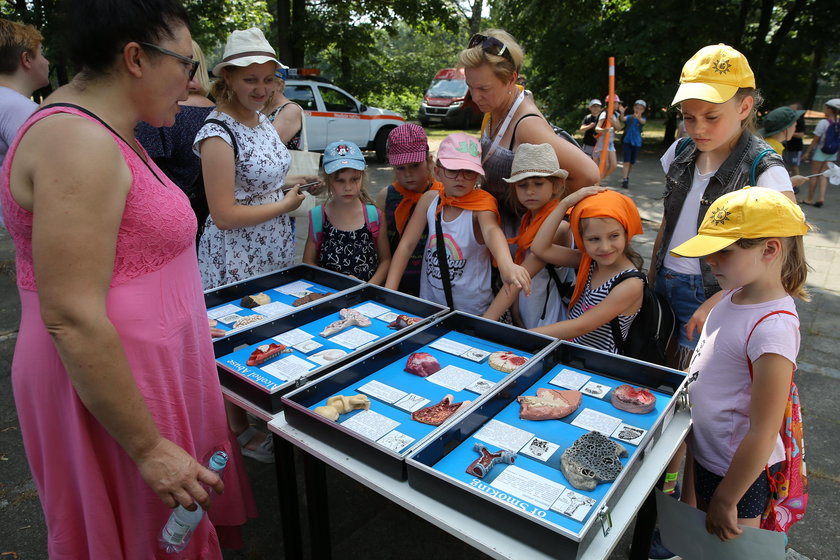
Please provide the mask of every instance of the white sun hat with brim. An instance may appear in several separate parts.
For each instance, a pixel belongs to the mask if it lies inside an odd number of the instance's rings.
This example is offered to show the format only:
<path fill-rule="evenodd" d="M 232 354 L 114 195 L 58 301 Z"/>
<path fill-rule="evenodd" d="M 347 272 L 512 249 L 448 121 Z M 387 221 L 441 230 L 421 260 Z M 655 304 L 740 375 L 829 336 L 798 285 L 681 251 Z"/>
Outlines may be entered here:
<path fill-rule="evenodd" d="M 245 67 L 254 64 L 262 64 L 268 62 L 273 62 L 279 67 L 283 67 L 282 63 L 276 58 L 276 53 L 260 29 L 255 27 L 245 30 L 234 30 L 228 38 L 225 48 L 223 58 L 213 69 L 213 74 L 219 76 L 222 69 L 229 66 Z"/>

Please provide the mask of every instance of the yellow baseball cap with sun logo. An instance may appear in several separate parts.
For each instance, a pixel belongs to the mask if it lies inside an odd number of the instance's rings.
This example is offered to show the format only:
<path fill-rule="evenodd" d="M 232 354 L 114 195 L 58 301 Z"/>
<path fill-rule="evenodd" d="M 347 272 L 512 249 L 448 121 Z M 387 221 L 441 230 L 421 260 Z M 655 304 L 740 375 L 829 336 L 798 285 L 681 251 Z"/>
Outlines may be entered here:
<path fill-rule="evenodd" d="M 697 99 L 713 103 L 723 103 L 732 98 L 739 89 L 744 87 L 755 88 L 756 84 L 754 75 L 745 56 L 735 49 L 723 43 L 704 47 L 685 63 L 680 78 L 680 87 L 672 102 L 672 106 L 688 99 Z"/>
<path fill-rule="evenodd" d="M 810 229 L 800 208 L 785 195 L 775 190 L 761 187 L 747 187 L 743 189 L 725 194 L 713 202 L 706 214 L 697 235 L 671 250 L 671 254 L 680 257 L 702 257 L 718 251 L 741 239 L 757 239 L 769 237 L 791 237 L 803 235 Z"/>

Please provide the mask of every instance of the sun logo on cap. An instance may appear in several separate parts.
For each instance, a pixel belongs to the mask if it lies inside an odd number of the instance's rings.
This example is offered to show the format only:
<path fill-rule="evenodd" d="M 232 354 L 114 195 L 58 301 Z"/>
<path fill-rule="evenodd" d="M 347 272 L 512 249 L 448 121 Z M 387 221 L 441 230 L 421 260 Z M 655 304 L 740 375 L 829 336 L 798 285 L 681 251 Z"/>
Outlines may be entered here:
<path fill-rule="evenodd" d="M 335 150 L 336 150 L 336 154 L 340 156 L 344 156 L 348 154 L 350 151 L 349 147 L 346 145 L 342 144 L 338 146 L 337 146 Z"/>
<path fill-rule="evenodd" d="M 722 75 L 727 74 L 730 70 L 732 66 L 728 59 L 722 59 L 720 60 L 714 61 L 713 66 L 715 72 Z"/>
<path fill-rule="evenodd" d="M 727 211 L 725 207 L 720 207 L 715 209 L 711 220 L 713 225 L 723 225 L 727 220 L 728 222 L 731 212 Z"/>

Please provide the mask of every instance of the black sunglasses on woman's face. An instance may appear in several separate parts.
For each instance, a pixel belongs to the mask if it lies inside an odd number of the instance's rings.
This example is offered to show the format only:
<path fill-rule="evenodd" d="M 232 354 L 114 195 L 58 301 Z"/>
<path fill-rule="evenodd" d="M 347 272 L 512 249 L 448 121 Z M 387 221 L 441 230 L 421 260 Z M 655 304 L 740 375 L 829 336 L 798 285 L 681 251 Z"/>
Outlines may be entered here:
<path fill-rule="evenodd" d="M 496 38 L 480 34 L 475 34 L 469 39 L 468 48 L 472 48 L 480 46 L 484 52 L 502 57 L 513 63 L 513 58 L 506 45 L 500 40 Z"/>
<path fill-rule="evenodd" d="M 199 61 L 193 59 L 157 45 L 144 42 L 137 42 L 142 46 L 151 48 L 161 53 L 175 58 L 189 66 L 189 80 L 193 79 L 197 71 L 199 65 Z"/>

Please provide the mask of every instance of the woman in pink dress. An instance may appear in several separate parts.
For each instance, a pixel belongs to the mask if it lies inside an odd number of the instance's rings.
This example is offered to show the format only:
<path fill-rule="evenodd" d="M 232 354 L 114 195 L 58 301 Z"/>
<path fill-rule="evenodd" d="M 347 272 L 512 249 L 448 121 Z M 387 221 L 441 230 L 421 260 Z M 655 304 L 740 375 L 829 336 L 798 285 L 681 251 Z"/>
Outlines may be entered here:
<path fill-rule="evenodd" d="M 80 72 L 69 84 L 57 90 L 27 122 L 9 152 L 0 187 L 6 223 L 15 244 L 22 316 L 12 369 L 14 395 L 27 456 L 46 517 L 51 559 L 148 559 L 158 556 L 157 537 L 173 506 L 209 505 L 206 487 L 220 493 L 181 557 L 221 559 L 217 528 L 239 526 L 255 511 L 241 457 L 226 424 L 195 255 L 195 219 L 185 195 L 157 168 L 132 136 L 140 119 L 156 126 L 171 125 L 195 73 L 186 14 L 177 0 L 151 0 L 114 4 L 105 0 L 76 0 L 62 29 L 73 29 L 66 48 Z M 201 464 L 218 448 L 230 454 L 224 483 Z"/>

